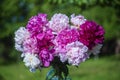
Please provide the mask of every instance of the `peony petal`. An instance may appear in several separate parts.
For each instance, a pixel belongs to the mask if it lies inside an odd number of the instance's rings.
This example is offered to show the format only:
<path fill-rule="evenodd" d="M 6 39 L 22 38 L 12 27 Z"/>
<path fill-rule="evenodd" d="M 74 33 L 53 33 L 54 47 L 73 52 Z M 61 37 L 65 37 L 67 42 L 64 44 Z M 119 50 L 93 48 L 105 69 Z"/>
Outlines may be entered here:
<path fill-rule="evenodd" d="M 45 61 L 44 60 L 44 65 L 45 67 L 49 67 L 50 63 L 51 62 Z"/>

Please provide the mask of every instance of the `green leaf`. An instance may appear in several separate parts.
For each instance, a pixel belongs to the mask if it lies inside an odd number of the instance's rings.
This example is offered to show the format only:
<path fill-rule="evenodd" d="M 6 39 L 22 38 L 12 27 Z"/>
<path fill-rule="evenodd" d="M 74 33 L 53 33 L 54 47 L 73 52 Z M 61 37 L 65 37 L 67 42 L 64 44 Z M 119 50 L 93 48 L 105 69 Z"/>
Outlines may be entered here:
<path fill-rule="evenodd" d="M 50 80 L 55 76 L 55 72 L 54 68 L 51 68 L 47 74 L 46 76 L 46 80 Z"/>

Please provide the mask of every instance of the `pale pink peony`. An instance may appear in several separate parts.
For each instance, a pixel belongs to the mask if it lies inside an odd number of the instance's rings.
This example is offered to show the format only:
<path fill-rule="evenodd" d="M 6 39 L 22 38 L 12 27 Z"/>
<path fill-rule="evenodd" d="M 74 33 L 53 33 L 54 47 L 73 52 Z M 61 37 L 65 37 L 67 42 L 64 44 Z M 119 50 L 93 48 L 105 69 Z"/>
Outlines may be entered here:
<path fill-rule="evenodd" d="M 77 66 L 82 62 L 84 62 L 88 57 L 89 59 L 89 55 L 87 54 L 88 50 L 88 47 L 81 43 L 82 42 L 76 41 L 71 43 L 70 43 L 66 45 L 66 53 L 62 54 L 64 53 L 60 53 L 59 55 L 61 62 L 69 61 L 68 62 L 69 64 Z"/>
<path fill-rule="evenodd" d="M 69 18 L 64 14 L 58 13 L 60 14 L 54 14 L 52 18 L 51 19 L 48 24 L 49 28 L 51 28 L 54 32 L 58 33 L 59 32 L 67 27 L 69 27 Z"/>
<path fill-rule="evenodd" d="M 87 53 L 88 51 L 88 47 L 86 46 L 82 43 L 78 41 L 74 42 L 73 42 L 69 44 L 66 46 L 67 52 L 66 54 L 68 61 L 69 64 L 78 66 L 80 63 L 85 61 L 89 56 Z"/>
<path fill-rule="evenodd" d="M 24 41 L 23 45 L 24 53 L 32 53 L 36 54 L 39 53 L 39 49 L 37 39 L 35 38 L 28 38 Z"/>

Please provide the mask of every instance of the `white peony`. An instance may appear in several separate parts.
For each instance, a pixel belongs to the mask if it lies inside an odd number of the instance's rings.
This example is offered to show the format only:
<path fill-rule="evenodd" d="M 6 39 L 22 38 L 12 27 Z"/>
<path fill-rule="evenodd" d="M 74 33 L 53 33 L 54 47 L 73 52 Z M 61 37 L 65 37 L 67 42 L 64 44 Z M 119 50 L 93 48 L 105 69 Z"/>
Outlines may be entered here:
<path fill-rule="evenodd" d="M 22 53 L 24 54 L 24 57 L 23 62 L 25 62 L 25 66 L 29 67 L 31 72 L 31 70 L 35 70 L 38 66 L 39 68 L 39 66 L 41 62 L 38 58 L 37 54 L 26 53 Z"/>
<path fill-rule="evenodd" d="M 15 48 L 19 51 L 23 51 L 23 46 L 22 45 L 25 39 L 29 37 L 30 34 L 29 33 L 27 29 L 24 28 L 26 27 L 20 27 L 15 33 L 15 39 L 14 37 L 15 41 Z"/>

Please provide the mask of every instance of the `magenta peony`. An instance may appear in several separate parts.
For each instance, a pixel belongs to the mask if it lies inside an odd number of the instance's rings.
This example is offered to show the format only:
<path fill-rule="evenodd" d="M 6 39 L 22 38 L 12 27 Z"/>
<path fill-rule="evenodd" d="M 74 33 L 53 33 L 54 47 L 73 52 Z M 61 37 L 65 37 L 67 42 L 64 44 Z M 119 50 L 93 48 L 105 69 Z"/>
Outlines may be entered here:
<path fill-rule="evenodd" d="M 28 31 L 29 31 L 33 34 L 40 32 L 46 25 L 48 21 L 47 20 L 47 15 L 45 14 L 39 14 L 36 16 L 34 16 L 30 18 L 26 27 L 27 27 Z"/>
<path fill-rule="evenodd" d="M 80 34 L 79 40 L 91 50 L 96 44 L 102 44 L 104 40 L 104 32 L 105 34 L 103 27 L 102 27 L 94 22 L 92 21 L 86 21 L 85 23 L 80 26 L 79 34 Z"/>
<path fill-rule="evenodd" d="M 39 58 L 40 58 L 42 62 L 44 67 L 49 67 L 50 65 L 50 63 L 54 58 L 52 53 L 46 49 L 45 49 L 41 50 L 41 52 L 39 54 Z"/>

